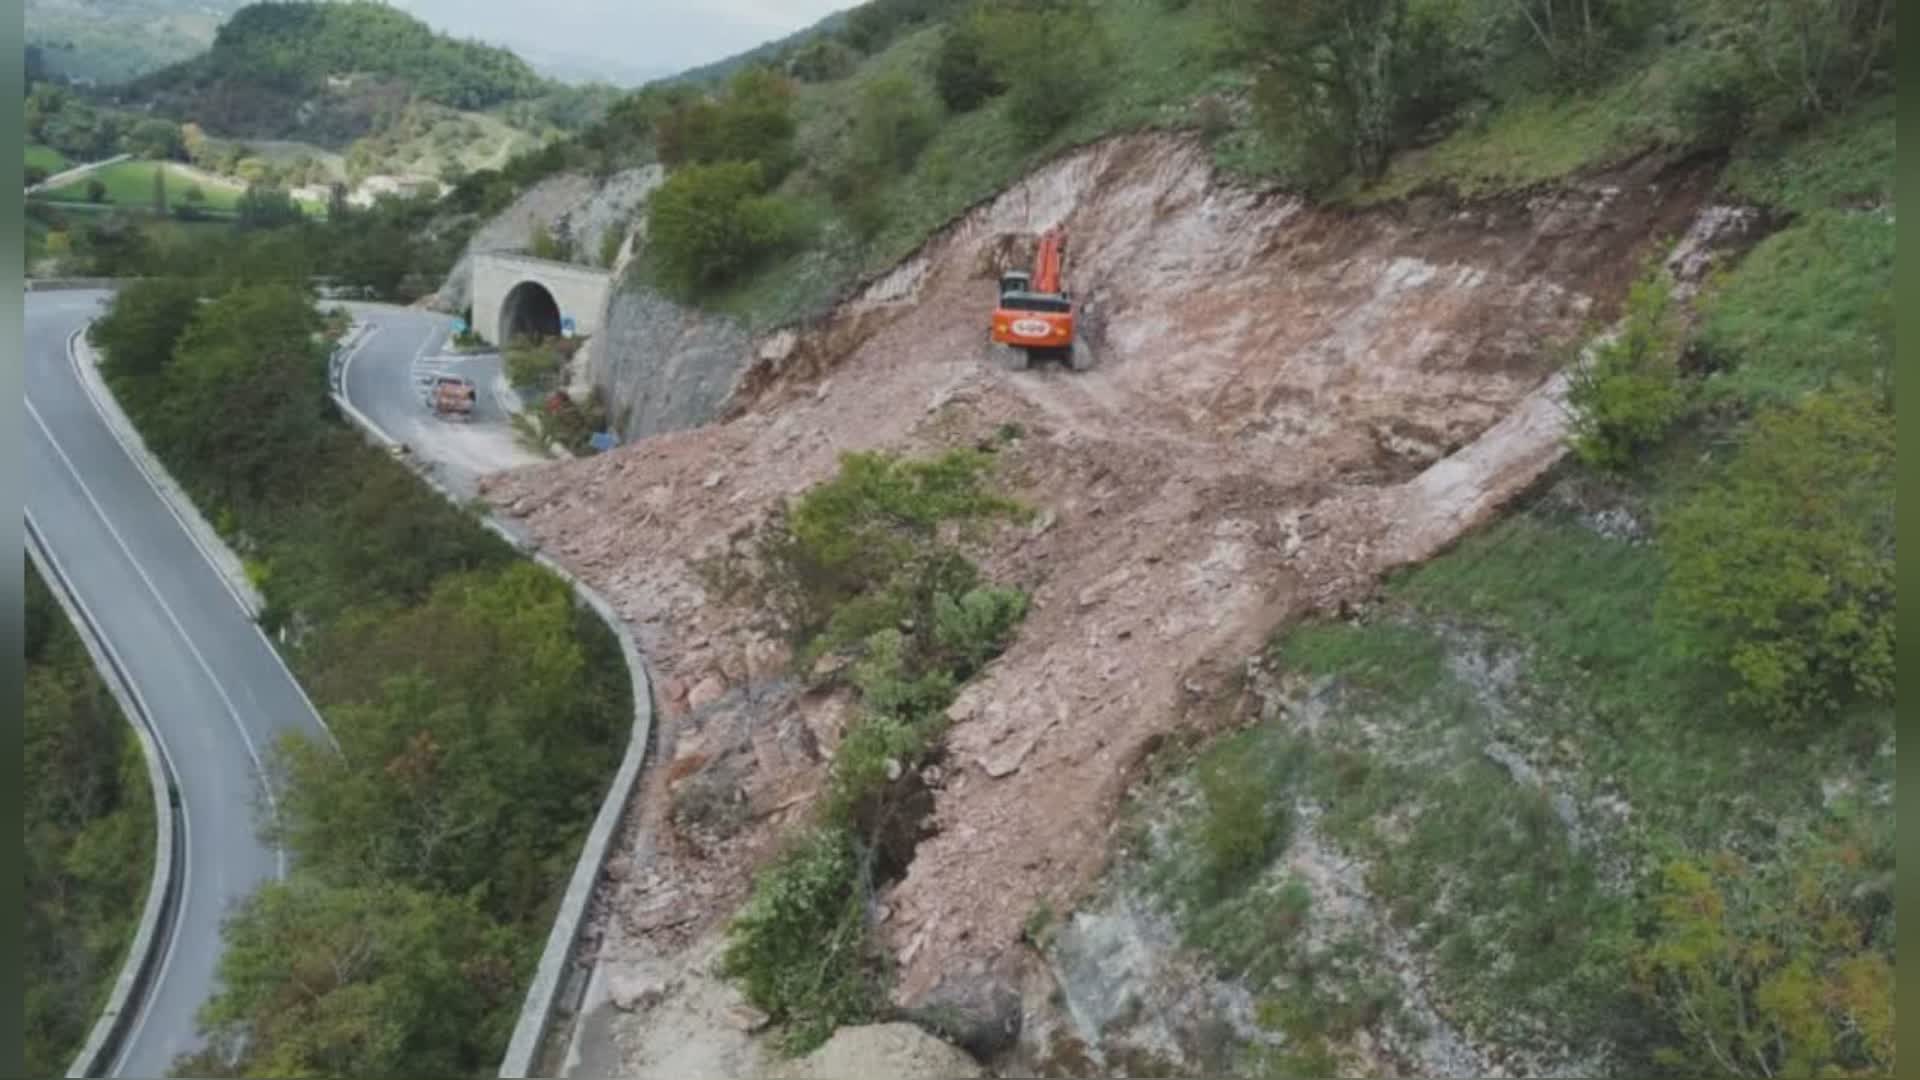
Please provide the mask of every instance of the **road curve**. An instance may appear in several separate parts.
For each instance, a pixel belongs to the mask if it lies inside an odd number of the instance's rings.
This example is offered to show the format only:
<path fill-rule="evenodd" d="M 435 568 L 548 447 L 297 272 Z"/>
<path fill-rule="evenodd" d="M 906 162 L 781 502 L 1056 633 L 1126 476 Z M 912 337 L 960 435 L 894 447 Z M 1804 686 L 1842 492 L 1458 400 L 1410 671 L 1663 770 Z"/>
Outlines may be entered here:
<path fill-rule="evenodd" d="M 464 499 L 476 495 L 478 478 L 494 472 L 548 460 L 518 444 L 511 423 L 500 357 L 496 354 L 458 356 L 444 351 L 453 326 L 450 317 L 420 310 L 368 303 L 349 303 L 343 305 L 366 328 L 347 356 L 341 374 L 343 395 L 379 429 L 403 445 L 440 482 Z M 438 373 L 460 374 L 474 381 L 479 400 L 471 422 L 440 420 L 426 408 L 420 396 L 420 379 Z"/>
<path fill-rule="evenodd" d="M 285 667 L 189 535 L 109 429 L 79 381 L 67 348 L 71 335 L 100 314 L 107 292 L 63 291 L 27 294 L 25 340 L 27 512 L 73 586 L 76 599 L 100 628 L 151 712 L 157 737 L 177 776 L 184 827 L 182 896 L 151 989 L 139 1004 L 108 1075 L 139 1077 L 167 1076 L 177 1055 L 200 1048 L 195 1015 L 214 989 L 222 922 L 238 902 L 287 869 L 284 854 L 260 840 L 256 824 L 273 806 L 260 762 L 286 731 L 326 739 L 323 724 Z"/>

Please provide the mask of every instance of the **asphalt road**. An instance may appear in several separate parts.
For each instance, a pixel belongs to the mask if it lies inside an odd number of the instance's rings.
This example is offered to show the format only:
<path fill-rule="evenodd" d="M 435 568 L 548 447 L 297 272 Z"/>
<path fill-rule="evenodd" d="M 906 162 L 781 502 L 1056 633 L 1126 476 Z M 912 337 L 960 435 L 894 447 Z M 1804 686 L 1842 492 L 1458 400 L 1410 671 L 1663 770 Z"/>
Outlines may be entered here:
<path fill-rule="evenodd" d="M 509 420 L 510 407 L 503 397 L 502 361 L 497 354 L 456 355 L 444 351 L 453 326 L 449 316 L 378 304 L 351 303 L 343 305 L 370 328 L 345 363 L 344 392 L 350 402 L 388 435 L 407 446 L 414 457 L 431 463 L 434 476 L 462 497 L 474 496 L 478 478 L 488 473 L 547 460 L 518 444 Z M 472 421 L 442 420 L 421 400 L 422 380 L 439 373 L 458 374 L 473 380 L 479 395 Z"/>
<path fill-rule="evenodd" d="M 105 292 L 27 293 L 25 339 L 27 510 L 84 605 L 120 657 L 152 717 L 160 743 L 176 774 L 186 827 L 183 895 L 155 984 L 137 1011 L 112 1076 L 164 1077 L 178 1054 L 200 1047 L 194 1015 L 214 987 L 222 919 L 264 881 L 285 873 L 284 855 L 258 838 L 256 824 L 273 806 L 260 763 L 286 731 L 325 739 L 324 727 L 291 676 L 218 575 L 100 417 L 74 373 L 67 346 L 69 336 L 99 314 Z"/>

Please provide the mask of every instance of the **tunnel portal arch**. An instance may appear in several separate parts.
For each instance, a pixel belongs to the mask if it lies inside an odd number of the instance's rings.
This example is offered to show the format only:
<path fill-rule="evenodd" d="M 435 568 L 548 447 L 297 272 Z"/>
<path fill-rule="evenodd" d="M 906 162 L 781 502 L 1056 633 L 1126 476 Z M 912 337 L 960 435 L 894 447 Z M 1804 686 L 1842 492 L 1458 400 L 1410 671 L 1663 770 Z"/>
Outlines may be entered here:
<path fill-rule="evenodd" d="M 560 307 L 552 292 L 539 282 L 525 279 L 511 288 L 501 303 L 499 322 L 498 343 L 504 346 L 522 338 L 549 338 L 561 336 L 562 328 Z"/>

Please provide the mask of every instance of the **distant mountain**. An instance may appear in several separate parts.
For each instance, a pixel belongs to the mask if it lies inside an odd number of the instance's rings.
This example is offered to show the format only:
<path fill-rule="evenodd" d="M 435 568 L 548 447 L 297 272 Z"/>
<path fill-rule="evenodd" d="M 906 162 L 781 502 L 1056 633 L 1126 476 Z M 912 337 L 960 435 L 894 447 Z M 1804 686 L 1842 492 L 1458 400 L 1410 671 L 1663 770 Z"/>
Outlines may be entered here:
<path fill-rule="evenodd" d="M 212 45 L 220 23 L 249 0 L 24 0 L 25 44 L 37 48 L 45 73 L 56 78 L 94 84 L 119 83 L 197 55 Z"/>
<path fill-rule="evenodd" d="M 208 52 L 137 79 L 115 91 L 121 100 L 147 105 L 162 115 L 238 137 L 298 139 L 332 147 L 343 144 L 383 126 L 411 103 L 419 100 L 456 109 L 476 111 L 533 99 L 560 89 L 508 49 L 439 35 L 424 22 L 383 3 L 352 0 L 345 2 L 255 4 L 240 9 L 219 29 Z"/>
<path fill-rule="evenodd" d="M 654 66 L 639 66 L 604 57 L 543 49 L 520 43 L 513 50 L 525 59 L 542 76 L 568 85 L 603 84 L 624 88 L 632 88 L 672 75 L 673 69 Z"/>
<path fill-rule="evenodd" d="M 660 81 L 675 83 L 713 83 L 722 81 L 741 69 L 770 60 L 817 38 L 839 32 L 846 24 L 851 14 L 851 10 L 842 10 L 829 15 L 807 27 L 788 35 L 718 61 L 683 71 Z"/>

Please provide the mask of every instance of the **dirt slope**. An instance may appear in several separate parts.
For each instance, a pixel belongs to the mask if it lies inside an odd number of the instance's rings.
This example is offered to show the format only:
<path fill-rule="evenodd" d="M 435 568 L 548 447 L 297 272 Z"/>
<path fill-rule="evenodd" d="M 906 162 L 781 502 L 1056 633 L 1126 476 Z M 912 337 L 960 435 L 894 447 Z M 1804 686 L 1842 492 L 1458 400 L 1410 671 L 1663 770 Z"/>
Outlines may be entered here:
<path fill-rule="evenodd" d="M 804 809 L 845 713 L 845 701 L 795 694 L 753 612 L 710 599 L 694 566 L 783 498 L 829 476 L 840 451 L 878 447 L 909 451 L 984 441 L 1010 423 L 1025 433 L 1002 452 L 1004 484 L 1044 512 L 1034 528 L 1007 528 L 980 557 L 991 574 L 1031 588 L 1038 602 L 1015 643 L 956 702 L 947 762 L 933 774 L 935 832 L 884 901 L 882 934 L 899 955 L 899 998 L 914 1001 L 943 973 L 979 968 L 1008 952 L 1038 902 L 1063 908 L 1099 868 L 1112 810 L 1144 752 L 1171 731 L 1207 723 L 1230 671 L 1288 616 L 1350 595 L 1391 564 L 1428 556 L 1524 487 L 1558 456 L 1563 422 L 1550 376 L 1588 320 L 1610 315 L 1650 237 L 1686 233 L 1712 182 L 1705 170 L 1646 161 L 1571 189 L 1463 209 L 1437 200 L 1357 215 L 1229 188 L 1213 177 L 1204 150 L 1171 135 L 1114 139 L 1059 160 L 963 219 L 817 326 L 763 340 L 722 424 L 644 440 L 609 455 L 495 477 L 488 496 L 525 521 L 555 555 L 607 592 L 636 624 L 662 686 L 661 767 L 654 769 L 636 818 L 635 867 L 618 866 L 606 893 L 608 948 L 672 949 L 729 912 L 753 863 Z M 1099 358 L 1095 371 L 1006 373 L 983 362 L 984 321 L 998 267 L 1020 260 L 1033 232 L 1062 221 L 1072 229 L 1069 269 Z M 701 828 L 674 828 L 668 808 L 698 790 L 710 809 Z"/>

